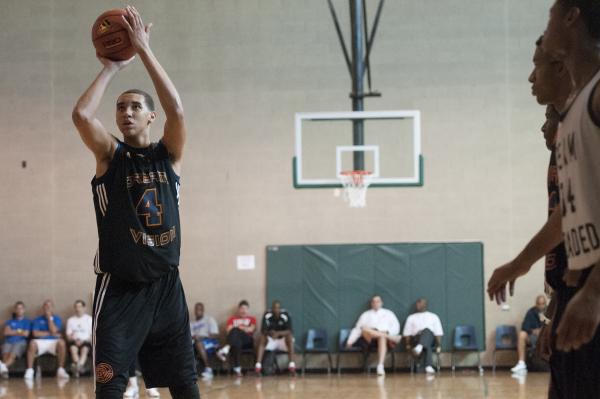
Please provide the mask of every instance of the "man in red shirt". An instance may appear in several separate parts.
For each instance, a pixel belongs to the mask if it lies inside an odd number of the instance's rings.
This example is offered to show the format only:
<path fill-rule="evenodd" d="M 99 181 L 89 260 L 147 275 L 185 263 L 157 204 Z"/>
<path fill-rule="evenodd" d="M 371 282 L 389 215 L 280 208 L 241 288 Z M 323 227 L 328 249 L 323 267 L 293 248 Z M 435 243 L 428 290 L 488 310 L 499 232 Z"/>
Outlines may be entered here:
<path fill-rule="evenodd" d="M 227 345 L 222 348 L 217 352 L 217 356 L 223 361 L 225 361 L 230 351 L 233 361 L 233 370 L 236 376 L 242 376 L 240 363 L 241 353 L 243 349 L 254 349 L 254 343 L 253 335 L 256 329 L 256 318 L 249 315 L 249 302 L 243 299 L 238 305 L 237 313 L 228 319 L 226 328 L 227 334 Z"/>

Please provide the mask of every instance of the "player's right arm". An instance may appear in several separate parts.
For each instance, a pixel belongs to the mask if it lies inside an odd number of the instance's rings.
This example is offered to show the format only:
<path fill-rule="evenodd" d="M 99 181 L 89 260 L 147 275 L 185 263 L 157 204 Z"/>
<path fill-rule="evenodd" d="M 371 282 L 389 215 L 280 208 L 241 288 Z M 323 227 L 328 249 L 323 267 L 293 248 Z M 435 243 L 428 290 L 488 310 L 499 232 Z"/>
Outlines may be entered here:
<path fill-rule="evenodd" d="M 493 274 L 488 283 L 487 291 L 491 300 L 496 299 L 498 304 L 506 301 L 506 286 L 509 285 L 509 294 L 513 295 L 515 279 L 529 272 L 534 263 L 562 242 L 562 222 L 560 209 L 556 209 L 552 214 L 540 231 L 532 238 L 526 246 L 516 258 L 510 262 L 496 269 Z"/>
<path fill-rule="evenodd" d="M 120 70 L 130 63 L 133 58 L 125 61 L 116 62 L 100 57 L 98 57 L 104 67 L 88 88 L 82 95 L 77 102 L 72 113 L 72 119 L 84 143 L 91 151 L 95 156 L 97 165 L 96 170 L 96 176 L 102 176 L 107 169 L 116 149 L 116 142 L 113 136 L 109 134 L 105 128 L 96 117 L 100 102 L 109 84 L 117 73 Z"/>

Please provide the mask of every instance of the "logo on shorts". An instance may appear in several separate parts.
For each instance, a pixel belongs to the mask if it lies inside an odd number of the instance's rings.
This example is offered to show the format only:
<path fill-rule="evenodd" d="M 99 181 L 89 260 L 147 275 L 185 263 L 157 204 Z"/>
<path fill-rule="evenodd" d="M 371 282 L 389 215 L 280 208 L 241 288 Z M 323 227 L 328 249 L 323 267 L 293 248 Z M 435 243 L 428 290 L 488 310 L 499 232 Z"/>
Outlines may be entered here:
<path fill-rule="evenodd" d="M 95 369 L 96 377 L 96 381 L 99 383 L 103 384 L 109 382 L 114 377 L 114 373 L 112 368 L 113 367 L 106 363 L 100 363 L 96 365 L 96 371 Z"/>

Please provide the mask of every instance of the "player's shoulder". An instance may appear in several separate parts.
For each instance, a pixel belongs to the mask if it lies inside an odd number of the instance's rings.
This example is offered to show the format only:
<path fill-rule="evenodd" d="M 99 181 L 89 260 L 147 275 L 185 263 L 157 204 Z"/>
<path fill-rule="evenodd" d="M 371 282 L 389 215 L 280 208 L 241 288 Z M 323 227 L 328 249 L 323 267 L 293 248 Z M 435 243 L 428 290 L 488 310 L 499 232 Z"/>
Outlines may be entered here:
<path fill-rule="evenodd" d="M 593 123 L 598 127 L 600 127 L 600 80 L 595 83 L 588 101 L 587 107 L 588 113 Z"/>

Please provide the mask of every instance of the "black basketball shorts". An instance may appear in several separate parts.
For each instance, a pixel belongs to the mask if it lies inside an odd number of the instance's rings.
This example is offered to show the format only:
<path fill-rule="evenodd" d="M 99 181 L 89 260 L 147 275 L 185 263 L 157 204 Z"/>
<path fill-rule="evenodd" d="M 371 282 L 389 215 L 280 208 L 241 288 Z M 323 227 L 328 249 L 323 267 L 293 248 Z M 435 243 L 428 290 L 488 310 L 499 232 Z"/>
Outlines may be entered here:
<path fill-rule="evenodd" d="M 147 387 L 177 387 L 190 385 L 197 382 L 197 374 L 189 323 L 189 314 L 178 270 L 175 268 L 153 283 L 139 283 L 126 281 L 108 273 L 97 276 L 94 303 L 93 344 L 94 370 L 96 382 L 96 392 L 120 390 L 124 391 L 128 381 L 130 368 L 139 357 L 140 367 Z"/>

